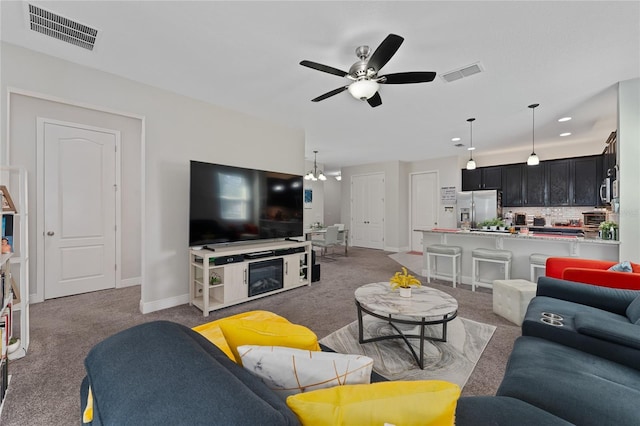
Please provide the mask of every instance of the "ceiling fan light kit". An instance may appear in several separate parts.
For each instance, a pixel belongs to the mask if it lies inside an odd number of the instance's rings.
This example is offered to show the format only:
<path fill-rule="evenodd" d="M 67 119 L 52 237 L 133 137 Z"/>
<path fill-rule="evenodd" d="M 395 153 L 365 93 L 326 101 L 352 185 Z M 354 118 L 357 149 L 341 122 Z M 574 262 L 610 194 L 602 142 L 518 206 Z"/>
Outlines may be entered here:
<path fill-rule="evenodd" d="M 527 165 L 532 166 L 538 165 L 540 161 L 539 158 L 535 152 L 535 108 L 540 105 L 536 103 L 528 106 L 532 111 L 532 152 L 527 160 Z"/>
<path fill-rule="evenodd" d="M 472 124 L 474 120 L 475 122 L 475 118 L 470 118 L 466 120 L 468 121 L 470 125 L 470 146 L 468 149 L 470 153 L 470 158 L 467 163 L 466 168 L 468 170 L 472 170 L 476 169 L 476 163 L 473 159 L 472 157 L 472 153 L 475 148 L 473 146 L 473 141 Z"/>
<path fill-rule="evenodd" d="M 364 101 L 369 99 L 375 95 L 378 90 L 379 86 L 378 82 L 374 80 L 363 79 L 354 82 L 348 86 L 348 90 L 351 95 L 355 98 Z"/>
<path fill-rule="evenodd" d="M 304 177 L 305 180 L 318 181 L 316 180 L 324 181 L 327 179 L 322 170 L 318 170 L 316 158 L 317 158 L 317 150 L 314 151 L 314 165 L 313 169 L 308 172 Z"/>
<path fill-rule="evenodd" d="M 390 33 L 372 54 L 369 46 L 364 45 L 357 48 L 355 52 L 359 60 L 351 66 L 348 72 L 329 66 L 306 60 L 301 61 L 300 65 L 341 77 L 345 77 L 352 82 L 314 98 L 311 102 L 318 102 L 348 90 L 354 98 L 368 102 L 371 107 L 376 107 L 383 104 L 378 90 L 380 84 L 406 84 L 430 82 L 434 80 L 436 72 L 408 72 L 378 75 L 381 69 L 395 54 L 405 39 L 400 36 Z"/>

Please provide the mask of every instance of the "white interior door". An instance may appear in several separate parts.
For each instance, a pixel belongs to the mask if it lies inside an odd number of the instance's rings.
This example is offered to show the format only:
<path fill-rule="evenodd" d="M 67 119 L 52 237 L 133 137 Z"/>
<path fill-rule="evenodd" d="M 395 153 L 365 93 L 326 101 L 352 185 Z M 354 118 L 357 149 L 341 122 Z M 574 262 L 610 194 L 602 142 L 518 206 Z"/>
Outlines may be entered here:
<path fill-rule="evenodd" d="M 411 218 L 410 222 L 411 248 L 412 251 L 422 252 L 423 248 L 422 241 L 424 233 L 413 231 L 417 228 L 429 229 L 437 226 L 438 217 L 437 212 L 438 205 L 437 176 L 437 172 L 413 173 L 410 180 L 411 191 Z"/>
<path fill-rule="evenodd" d="M 355 176 L 352 179 L 352 214 L 350 235 L 351 239 L 351 245 L 361 247 L 380 249 L 384 249 L 384 174 L 371 174 L 373 175 Z"/>
<path fill-rule="evenodd" d="M 116 148 L 120 132 L 99 130 L 79 125 L 41 120 L 39 127 L 43 131 L 44 155 L 44 226 L 45 299 L 111 288 L 115 287 L 116 272 Z"/>

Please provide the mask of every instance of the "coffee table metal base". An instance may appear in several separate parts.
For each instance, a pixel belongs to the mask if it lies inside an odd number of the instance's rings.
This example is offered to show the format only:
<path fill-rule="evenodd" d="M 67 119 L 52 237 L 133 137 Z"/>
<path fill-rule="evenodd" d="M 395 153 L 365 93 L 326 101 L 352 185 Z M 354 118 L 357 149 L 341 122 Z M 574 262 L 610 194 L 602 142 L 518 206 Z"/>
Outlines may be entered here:
<path fill-rule="evenodd" d="M 382 315 L 365 308 L 356 300 L 358 315 L 359 339 L 359 343 L 366 343 L 399 338 L 405 342 L 420 368 L 424 370 L 424 344 L 425 340 L 447 342 L 447 323 L 457 317 L 457 310 L 451 313 L 434 320 L 423 317 L 419 319 L 411 319 L 395 318 L 390 314 Z M 374 317 L 385 321 L 399 334 L 395 334 L 373 337 L 364 339 L 363 312 Z M 438 325 L 442 324 L 442 338 L 425 336 L 425 327 L 431 325 Z M 406 324 L 415 326 L 419 326 L 420 334 L 404 334 L 395 324 Z M 416 352 L 408 339 L 419 339 L 419 356 Z"/>

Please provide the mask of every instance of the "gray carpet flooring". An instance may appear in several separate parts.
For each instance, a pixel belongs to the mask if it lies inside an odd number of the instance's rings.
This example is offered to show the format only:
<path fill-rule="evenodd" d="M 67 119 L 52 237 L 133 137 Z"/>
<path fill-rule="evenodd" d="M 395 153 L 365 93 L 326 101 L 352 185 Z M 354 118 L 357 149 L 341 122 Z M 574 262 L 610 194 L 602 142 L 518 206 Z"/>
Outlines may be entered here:
<path fill-rule="evenodd" d="M 161 319 L 175 321 L 191 327 L 236 313 L 259 309 L 272 311 L 294 322 L 310 327 L 320 339 L 356 320 L 353 292 L 358 286 L 368 283 L 388 280 L 401 266 L 383 251 L 351 248 L 348 257 L 338 257 L 332 262 L 321 260 L 321 280 L 310 287 L 303 287 L 213 312 L 207 318 L 195 307 L 184 305 L 144 315 L 139 312 L 140 290 L 138 286 L 115 290 L 109 290 L 50 300 L 31 306 L 31 340 L 29 352 L 26 357 L 10 363 L 11 381 L 0 420 L 0 425 L 70 425 L 79 423 L 80 415 L 79 387 L 84 374 L 83 360 L 92 346 L 114 333 L 140 323 Z M 459 302 L 459 315 L 465 318 L 493 325 L 497 328 L 463 390 L 463 395 L 493 395 L 503 377 L 506 362 L 515 340 L 520 334 L 520 328 L 493 313 L 491 291 L 471 292 L 467 285 L 453 289 L 449 283 L 432 283 L 431 285 L 454 296 Z"/>

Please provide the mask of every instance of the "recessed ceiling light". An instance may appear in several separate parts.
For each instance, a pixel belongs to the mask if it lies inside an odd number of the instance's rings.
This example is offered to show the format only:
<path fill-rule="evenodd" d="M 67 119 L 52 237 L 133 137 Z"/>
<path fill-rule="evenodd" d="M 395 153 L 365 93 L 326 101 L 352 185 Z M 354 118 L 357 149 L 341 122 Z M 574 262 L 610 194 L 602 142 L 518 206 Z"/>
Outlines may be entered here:
<path fill-rule="evenodd" d="M 571 135 L 571 133 L 569 132 L 564 132 L 566 133 L 562 133 L 558 136 L 565 137 Z"/>
<path fill-rule="evenodd" d="M 563 122 L 568 121 L 572 119 L 572 117 L 563 117 L 559 119 L 558 118 L 558 122 Z"/>
<path fill-rule="evenodd" d="M 455 137 L 451 139 L 451 141 L 456 142 L 461 140 L 461 138 L 457 137 Z"/>
<path fill-rule="evenodd" d="M 474 147 L 468 147 L 467 150 L 471 151 L 477 149 Z"/>

